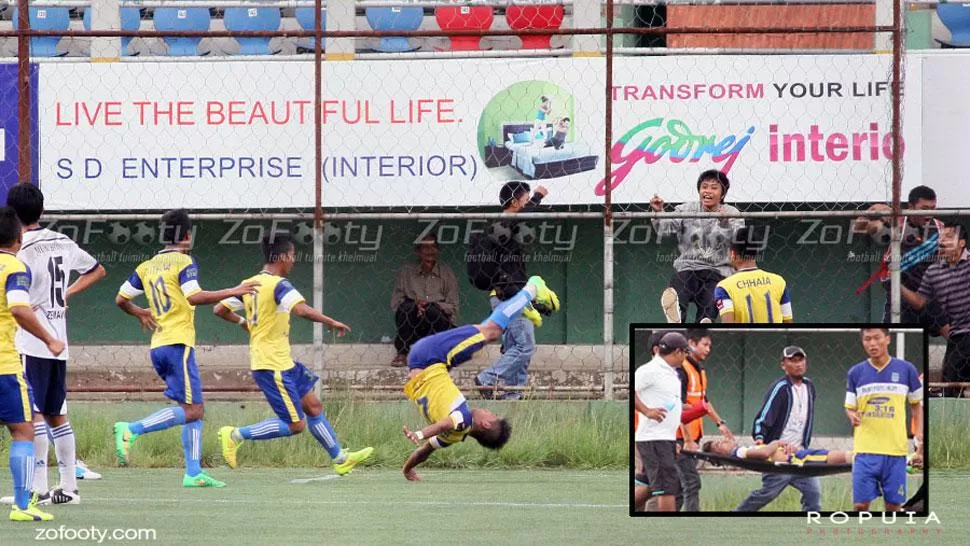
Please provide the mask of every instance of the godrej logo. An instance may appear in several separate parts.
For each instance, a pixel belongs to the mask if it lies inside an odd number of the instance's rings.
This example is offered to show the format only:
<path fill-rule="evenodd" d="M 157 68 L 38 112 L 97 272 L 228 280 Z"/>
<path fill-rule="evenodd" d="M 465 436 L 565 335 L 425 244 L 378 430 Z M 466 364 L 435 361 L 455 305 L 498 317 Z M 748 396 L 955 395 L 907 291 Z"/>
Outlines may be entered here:
<path fill-rule="evenodd" d="M 609 178 L 611 190 L 620 185 L 638 163 L 654 164 L 667 156 L 671 163 L 680 163 L 686 160 L 692 163 L 699 162 L 706 154 L 716 163 L 724 163 L 719 167 L 723 172 L 728 173 L 744 147 L 748 144 L 755 130 L 753 126 L 749 127 L 740 135 L 730 134 L 722 138 L 716 135 L 695 134 L 682 119 L 657 117 L 639 124 L 620 137 L 611 148 L 611 160 L 614 165 Z M 595 192 L 597 196 L 605 195 L 607 179 L 603 179 L 596 185 Z"/>

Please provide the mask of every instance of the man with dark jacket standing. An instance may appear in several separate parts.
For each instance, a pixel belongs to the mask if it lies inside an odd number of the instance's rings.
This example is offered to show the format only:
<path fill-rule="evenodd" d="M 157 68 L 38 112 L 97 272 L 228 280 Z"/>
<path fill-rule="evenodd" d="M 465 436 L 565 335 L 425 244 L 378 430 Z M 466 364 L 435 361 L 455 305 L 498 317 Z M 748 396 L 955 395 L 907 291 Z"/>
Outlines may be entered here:
<path fill-rule="evenodd" d="M 541 326 L 542 318 L 538 311 L 531 306 L 511 322 L 502 337 L 503 354 L 493 365 L 481 372 L 475 380 L 484 398 L 495 398 L 495 385 L 500 382 L 509 386 L 526 386 L 528 379 L 527 371 L 535 348 L 535 327 Z M 517 221 L 501 221 L 493 225 L 493 231 L 489 236 L 492 240 L 492 247 L 497 255 L 495 259 L 497 272 L 490 284 L 489 296 L 492 309 L 496 308 L 501 302 L 515 295 L 527 282 L 525 253 L 521 245 L 514 235 L 517 227 Z M 501 188 L 499 198 L 504 213 L 532 212 L 538 209 L 542 199 L 549 192 L 544 186 L 538 186 L 533 194 L 528 183 L 520 181 L 510 181 Z M 522 395 L 521 391 L 509 391 L 504 394 L 503 399 L 519 399 Z"/>
<path fill-rule="evenodd" d="M 782 351 L 781 366 L 786 375 L 772 384 L 755 419 L 752 433 L 756 446 L 779 440 L 786 442 L 795 449 L 809 448 L 812 433 L 816 392 L 814 385 L 805 375 L 807 367 L 807 355 L 801 347 L 789 346 Z M 762 487 L 750 494 L 734 511 L 740 512 L 757 511 L 772 501 L 789 485 L 799 490 L 802 494 L 801 504 L 804 511 L 821 511 L 820 479 L 816 477 L 802 477 L 786 474 L 775 474 L 769 473 L 762 476 Z"/>

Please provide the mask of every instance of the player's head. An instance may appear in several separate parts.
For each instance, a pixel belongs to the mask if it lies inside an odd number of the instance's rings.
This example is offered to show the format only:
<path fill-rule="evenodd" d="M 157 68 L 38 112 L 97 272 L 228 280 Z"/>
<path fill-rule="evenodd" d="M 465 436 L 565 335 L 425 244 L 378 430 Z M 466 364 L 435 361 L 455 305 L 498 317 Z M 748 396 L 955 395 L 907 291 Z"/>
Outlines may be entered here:
<path fill-rule="evenodd" d="M 937 197 L 934 190 L 925 185 L 921 185 L 913 188 L 908 195 L 908 208 L 914 210 L 935 210 L 937 203 Z M 915 217 L 909 217 L 911 223 L 918 226 L 927 224 L 933 220 L 932 216 L 917 216 Z"/>
<path fill-rule="evenodd" d="M 706 208 L 714 209 L 718 204 L 723 204 L 730 185 L 729 178 L 721 171 L 713 169 L 702 172 L 697 182 L 697 188 L 702 205 Z"/>
<path fill-rule="evenodd" d="M 861 328 L 860 334 L 863 347 L 870 358 L 877 359 L 881 359 L 888 355 L 888 349 L 891 341 L 891 337 L 888 328 Z"/>
<path fill-rule="evenodd" d="M 511 426 L 507 419 L 498 416 L 486 409 L 478 408 L 472 410 L 472 429 L 469 434 L 478 441 L 479 444 L 489 449 L 497 450 L 502 448 L 509 440 L 511 433 Z"/>
<path fill-rule="evenodd" d="M 16 253 L 20 248 L 22 237 L 22 225 L 14 209 L 9 206 L 0 208 L 0 248 Z"/>
<path fill-rule="evenodd" d="M 703 442 L 701 450 L 702 452 L 711 453 L 724 456 L 730 456 L 737 445 L 735 441 L 724 438 L 720 439 Z"/>
<path fill-rule="evenodd" d="M 707 359 L 712 349 L 712 339 L 710 333 L 705 329 L 696 328 L 687 330 L 687 338 L 689 346 L 689 356 L 697 362 L 701 362 Z"/>
<path fill-rule="evenodd" d="M 662 358 L 670 365 L 676 367 L 682 366 L 684 357 L 686 357 L 689 346 L 687 339 L 684 335 L 678 332 L 667 332 L 661 338 L 658 345 L 659 350 L 658 354 Z"/>
<path fill-rule="evenodd" d="M 510 181 L 503 185 L 500 191 L 499 199 L 503 210 L 514 212 L 520 210 L 528 203 L 531 189 L 528 183 L 521 181 Z"/>
<path fill-rule="evenodd" d="M 13 208 L 20 221 L 24 225 L 29 225 L 37 223 L 44 210 L 44 198 L 43 194 L 39 188 L 31 184 L 16 184 L 9 189 L 7 197 L 7 205 Z"/>
<path fill-rule="evenodd" d="M 807 369 L 807 356 L 804 350 L 800 347 L 792 345 L 784 348 L 782 352 L 781 361 L 781 367 L 789 378 L 801 381 L 805 374 Z"/>
<path fill-rule="evenodd" d="M 176 245 L 188 245 L 191 241 L 191 233 L 192 225 L 188 213 L 183 209 L 175 209 L 164 213 L 161 219 L 161 243 L 167 246 Z"/>
<path fill-rule="evenodd" d="M 278 273 L 282 276 L 287 276 L 292 269 L 295 262 L 295 240 L 289 233 L 281 231 L 270 230 L 270 232 L 264 235 L 261 244 L 264 257 L 264 263 L 279 269 Z"/>
<path fill-rule="evenodd" d="M 767 227 L 753 226 L 745 226 L 735 231 L 729 250 L 729 257 L 733 267 L 739 269 L 746 267 L 750 267 L 752 263 L 757 261 L 759 254 L 765 249 L 767 238 Z"/>
<path fill-rule="evenodd" d="M 950 256 L 957 257 L 961 255 L 963 250 L 967 248 L 967 230 L 965 226 L 959 223 L 951 221 L 946 221 L 943 225 L 940 235 L 940 246 L 944 253 Z"/>

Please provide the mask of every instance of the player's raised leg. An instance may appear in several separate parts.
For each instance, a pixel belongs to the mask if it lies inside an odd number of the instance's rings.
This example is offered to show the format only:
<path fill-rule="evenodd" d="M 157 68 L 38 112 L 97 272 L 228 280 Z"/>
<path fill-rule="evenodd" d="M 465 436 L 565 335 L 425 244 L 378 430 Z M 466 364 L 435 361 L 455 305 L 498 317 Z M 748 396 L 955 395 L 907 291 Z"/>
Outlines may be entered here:
<path fill-rule="evenodd" d="M 557 294 L 549 288 L 541 277 L 535 276 L 529 278 L 527 285 L 514 296 L 496 306 L 488 318 L 479 326 L 486 327 L 490 321 L 500 328 L 498 335 L 507 328 L 510 322 L 527 308 L 533 301 L 543 305 L 551 311 L 558 311 L 560 307 L 560 302 Z M 481 331 L 491 341 L 498 337 L 492 329 Z"/>

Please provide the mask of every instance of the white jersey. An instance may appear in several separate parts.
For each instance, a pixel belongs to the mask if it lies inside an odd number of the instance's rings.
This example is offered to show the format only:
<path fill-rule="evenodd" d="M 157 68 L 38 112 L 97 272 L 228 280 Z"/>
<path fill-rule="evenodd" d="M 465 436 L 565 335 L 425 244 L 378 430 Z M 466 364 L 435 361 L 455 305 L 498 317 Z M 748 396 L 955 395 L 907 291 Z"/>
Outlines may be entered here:
<path fill-rule="evenodd" d="M 65 344 L 65 350 L 56 357 L 51 354 L 43 342 L 23 329 L 18 329 L 16 336 L 17 351 L 22 354 L 42 358 L 68 359 L 66 309 L 66 293 L 72 271 L 81 274 L 89 273 L 98 266 L 98 262 L 66 235 L 44 228 L 37 228 L 24 232 L 21 248 L 16 256 L 29 267 L 32 280 L 29 294 L 31 306 L 40 323 Z"/>

